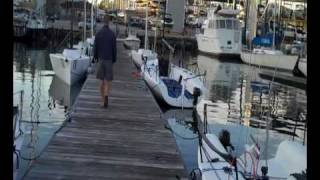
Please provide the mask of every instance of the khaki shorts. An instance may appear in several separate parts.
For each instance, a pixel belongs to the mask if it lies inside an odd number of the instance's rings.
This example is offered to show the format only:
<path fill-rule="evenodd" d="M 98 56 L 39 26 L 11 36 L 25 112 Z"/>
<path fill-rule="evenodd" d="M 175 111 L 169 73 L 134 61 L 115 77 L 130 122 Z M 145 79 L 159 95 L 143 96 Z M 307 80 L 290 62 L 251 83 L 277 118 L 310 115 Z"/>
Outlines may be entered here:
<path fill-rule="evenodd" d="M 113 80 L 113 65 L 112 60 L 99 60 L 97 68 L 97 73 L 96 75 L 97 79 L 111 81 Z"/>

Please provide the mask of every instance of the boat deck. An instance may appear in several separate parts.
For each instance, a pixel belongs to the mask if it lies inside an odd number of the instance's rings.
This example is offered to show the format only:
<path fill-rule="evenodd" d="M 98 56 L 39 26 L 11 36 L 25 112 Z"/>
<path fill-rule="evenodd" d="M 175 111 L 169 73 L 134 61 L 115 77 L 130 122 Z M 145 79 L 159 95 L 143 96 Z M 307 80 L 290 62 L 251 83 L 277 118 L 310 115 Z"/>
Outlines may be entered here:
<path fill-rule="evenodd" d="M 164 126 L 165 121 L 160 118 L 160 110 L 153 97 L 143 81 L 136 79 L 133 74 L 136 70 L 131 62 L 126 50 L 124 50 L 122 43 L 118 43 L 118 60 L 114 67 L 114 79 L 109 97 L 109 107 L 106 109 L 100 107 L 99 82 L 94 75 L 89 75 L 83 86 L 81 91 L 73 107 L 74 111 L 71 115 L 71 122 L 67 122 L 65 126 L 52 138 L 49 144 L 42 154 L 32 165 L 24 179 L 28 180 L 41 179 L 66 179 L 70 180 L 75 179 L 79 180 L 84 179 L 149 179 L 187 179 L 187 174 L 175 142 L 173 135 Z"/>

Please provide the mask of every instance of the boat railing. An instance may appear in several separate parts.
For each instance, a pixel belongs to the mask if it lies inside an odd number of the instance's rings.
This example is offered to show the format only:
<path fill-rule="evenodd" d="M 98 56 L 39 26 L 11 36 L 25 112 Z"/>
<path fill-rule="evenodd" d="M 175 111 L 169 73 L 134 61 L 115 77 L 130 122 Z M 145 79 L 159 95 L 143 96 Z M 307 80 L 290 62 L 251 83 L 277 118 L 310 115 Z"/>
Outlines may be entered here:
<path fill-rule="evenodd" d="M 14 141 L 17 137 L 15 136 L 15 132 L 18 125 L 19 127 L 19 134 L 20 132 L 19 137 L 22 133 L 22 132 L 20 128 L 20 120 L 22 119 L 23 107 L 23 101 L 24 91 L 22 90 L 19 91 L 14 93 L 13 95 L 16 96 L 14 95 L 19 95 L 19 104 L 15 105 L 13 108 L 13 118 L 14 116 L 13 123 L 13 130 L 14 134 L 13 139 Z"/>
<path fill-rule="evenodd" d="M 207 111 L 208 113 L 207 107 L 212 105 L 205 103 L 203 108 L 203 121 L 202 123 L 195 107 L 193 115 L 193 119 L 196 124 L 196 131 L 198 132 L 199 136 L 200 155 L 200 159 L 202 163 L 203 162 L 202 153 L 203 149 L 205 152 L 205 149 L 201 147 L 203 146 L 202 142 L 205 142 L 209 148 L 220 156 L 229 163 L 230 163 L 231 166 L 234 166 L 236 174 L 236 179 L 238 179 L 237 161 L 236 157 L 229 153 L 222 152 L 216 147 L 212 143 L 207 137 L 206 135 L 208 134 L 208 130 Z"/>
<path fill-rule="evenodd" d="M 57 46 L 53 48 L 55 52 L 56 52 L 60 51 L 63 46 L 63 45 L 67 44 L 65 43 L 67 42 L 71 39 L 71 35 L 74 34 L 72 32 L 68 32 L 68 33 L 64 38 Z M 73 46 L 72 44 L 71 46 Z"/>
<path fill-rule="evenodd" d="M 246 48 L 242 48 L 242 52 L 252 53 L 253 50 Z"/>
<path fill-rule="evenodd" d="M 189 69 L 193 74 L 194 74 L 196 75 L 190 78 L 186 78 L 188 79 L 191 79 L 199 77 L 199 78 L 201 81 L 201 82 L 205 84 L 206 82 L 206 75 L 207 71 L 205 70 L 202 74 L 197 63 L 196 62 L 194 63 L 190 63 L 186 65 L 189 67 L 191 67 L 189 66 L 194 67 Z"/>

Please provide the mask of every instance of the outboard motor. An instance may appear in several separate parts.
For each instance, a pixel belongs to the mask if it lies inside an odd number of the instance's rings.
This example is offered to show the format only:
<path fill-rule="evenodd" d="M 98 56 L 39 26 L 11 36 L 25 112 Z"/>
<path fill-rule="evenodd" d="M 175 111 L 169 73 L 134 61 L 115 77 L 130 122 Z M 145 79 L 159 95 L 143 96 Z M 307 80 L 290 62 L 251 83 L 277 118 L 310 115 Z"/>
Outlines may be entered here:
<path fill-rule="evenodd" d="M 179 77 L 178 83 L 181 84 L 183 76 L 182 78 L 181 74 Z"/>
<path fill-rule="evenodd" d="M 201 94 L 201 90 L 199 88 L 195 87 L 193 91 L 193 105 L 196 106 L 198 102 L 198 99 Z"/>
<path fill-rule="evenodd" d="M 147 60 L 147 56 L 140 55 L 142 56 L 142 63 L 145 64 L 146 64 Z"/>
<path fill-rule="evenodd" d="M 198 169 L 194 169 L 190 174 L 190 176 L 191 180 L 201 180 L 202 179 L 202 175 L 201 170 L 197 168 Z"/>
<path fill-rule="evenodd" d="M 169 62 L 168 60 L 162 57 L 160 57 L 159 60 L 159 68 L 160 76 L 168 76 Z"/>
<path fill-rule="evenodd" d="M 228 147 L 230 147 L 233 151 L 234 149 L 234 148 L 230 141 L 230 135 L 229 131 L 225 130 L 224 128 L 219 134 L 219 139 L 222 144 L 227 151 L 228 151 Z"/>

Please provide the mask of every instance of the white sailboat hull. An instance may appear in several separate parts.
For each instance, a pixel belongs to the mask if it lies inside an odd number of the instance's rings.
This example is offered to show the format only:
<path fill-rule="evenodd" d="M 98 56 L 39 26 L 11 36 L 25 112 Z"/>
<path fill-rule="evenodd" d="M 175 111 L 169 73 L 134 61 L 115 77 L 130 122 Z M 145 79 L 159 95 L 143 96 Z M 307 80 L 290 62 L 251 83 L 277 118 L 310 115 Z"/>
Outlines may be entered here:
<path fill-rule="evenodd" d="M 85 78 L 90 63 L 90 59 L 89 57 L 84 55 L 78 58 L 68 58 L 64 55 L 59 53 L 55 54 L 50 54 L 50 59 L 52 66 L 53 69 L 58 78 L 59 78 L 66 83 L 66 84 L 71 85 L 75 83 L 84 78 Z"/>
<path fill-rule="evenodd" d="M 307 167 L 306 147 L 299 142 L 289 140 L 285 140 L 280 143 L 278 147 L 274 158 L 268 159 L 268 176 L 273 177 L 285 179 L 296 179 L 290 174 L 296 173 L 300 173 L 308 168 Z M 247 167 L 246 171 L 251 173 L 252 161 L 248 156 L 243 155 L 238 158 L 241 159 L 237 162 L 243 165 L 237 166 L 240 167 L 244 166 L 243 162 L 246 160 L 246 167 Z M 262 175 L 260 168 L 266 164 L 264 163 L 259 163 L 257 168 L 256 174 L 260 176 Z M 246 152 L 252 153 L 254 146 L 248 147 L 250 146 L 246 145 Z M 257 163 L 257 159 L 253 158 L 255 163 Z M 264 162 L 265 160 L 260 159 L 259 162 Z"/>
<path fill-rule="evenodd" d="M 289 55 L 279 54 L 260 54 L 248 52 L 241 52 L 241 58 L 243 62 L 248 64 L 265 67 L 271 68 L 275 68 L 284 70 L 291 71 L 293 70 L 298 58 L 298 56 Z"/>
<path fill-rule="evenodd" d="M 157 60 L 154 60 L 154 65 L 151 64 L 151 61 L 148 61 L 146 67 L 143 64 L 141 68 L 144 80 L 150 88 L 151 90 L 158 99 L 173 107 L 177 107 L 192 108 L 193 106 L 193 98 L 191 94 L 189 94 L 188 98 L 183 92 L 183 88 L 180 87 L 178 94 L 180 95 L 175 95 L 169 92 L 170 91 L 167 84 L 166 85 L 165 81 L 169 81 L 174 82 L 174 80 L 176 84 L 178 84 L 177 80 L 174 79 L 170 77 L 160 77 L 158 73 L 157 64 L 158 64 Z"/>
<path fill-rule="evenodd" d="M 142 58 L 143 56 L 147 57 L 148 60 L 152 60 L 157 58 L 157 53 L 150 51 L 152 50 L 139 49 L 137 50 L 132 50 L 131 52 L 131 56 L 134 63 L 137 67 L 141 67 L 142 63 L 143 63 Z"/>
<path fill-rule="evenodd" d="M 278 148 L 274 158 L 268 159 L 268 172 L 267 176 L 271 178 L 294 179 L 291 175 L 293 173 L 300 173 L 307 169 L 306 146 L 301 144 L 301 142 L 298 142 L 286 140 L 281 142 Z M 200 146 L 198 149 L 198 165 L 202 175 L 202 180 L 229 179 L 235 179 L 235 172 L 228 174 L 220 169 L 226 166 L 231 167 L 228 163 L 224 161 L 222 157 L 210 148 L 204 140 L 201 141 L 203 145 L 201 149 L 201 155 L 200 152 Z M 260 177 L 262 176 L 261 167 L 265 165 L 265 163 L 260 163 L 257 165 L 257 162 L 264 162 L 265 160 L 260 159 L 258 160 L 256 155 L 261 153 L 255 145 L 249 146 L 245 145 L 245 153 L 237 158 L 238 167 L 238 171 L 247 172 L 249 176 L 255 174 Z M 207 133 L 206 137 L 214 147 L 224 154 L 227 151 L 225 150 L 217 136 L 214 134 Z M 215 104 L 207 101 L 201 102 L 197 106 L 197 112 L 202 122 L 204 121 L 203 112 L 203 107 L 204 103 L 211 105 Z M 211 162 L 212 158 L 219 158 L 220 162 Z M 253 163 L 257 166 L 254 172 L 252 167 Z M 239 179 L 244 179 L 240 173 L 238 175 Z M 208 121 L 213 118 L 208 115 Z M 209 112 L 213 109 L 209 109 L 208 112 Z M 205 150 L 208 153 L 204 153 Z M 214 108 L 219 108 L 218 106 Z"/>
<path fill-rule="evenodd" d="M 183 83 L 184 83 L 185 87 L 185 89 L 191 93 L 193 93 L 195 87 L 201 90 L 201 97 L 206 94 L 208 93 L 208 91 L 205 87 L 203 81 L 202 81 L 200 76 L 196 76 L 195 74 L 188 70 L 184 68 L 182 68 L 173 64 L 171 64 L 171 68 L 170 77 L 176 80 L 178 80 L 181 78 L 185 80 Z"/>
<path fill-rule="evenodd" d="M 149 87 L 154 87 L 152 90 L 156 97 L 169 105 L 173 107 L 178 107 L 178 108 L 182 107 L 187 108 L 192 108 L 193 106 L 193 99 L 188 99 L 184 97 L 180 96 L 177 98 L 173 98 L 168 95 L 168 91 L 167 88 L 161 80 L 160 79 L 160 83 L 158 83 L 151 78 L 146 75 L 144 77 Z"/>
<path fill-rule="evenodd" d="M 224 160 L 221 156 L 209 148 L 209 147 L 204 140 L 202 140 L 202 144 L 203 144 L 202 148 L 198 147 L 198 166 L 201 171 L 201 175 L 202 180 L 228 180 L 226 179 L 234 180 L 236 179 L 236 175 L 233 167 L 231 167 L 229 163 L 225 161 Z M 213 134 L 206 134 L 206 136 L 212 145 L 213 144 L 220 152 L 227 153 L 217 136 Z M 232 173 L 230 175 L 221 169 L 225 167 L 229 167 L 232 169 Z M 214 158 L 219 158 L 220 162 L 213 162 L 215 163 L 209 162 Z M 244 178 L 238 172 L 238 179 L 241 180 Z M 208 156 L 208 158 L 205 154 L 204 151 L 206 151 Z M 200 152 L 200 148 L 201 148 L 202 154 Z M 201 159 L 202 156 L 202 160 Z"/>

